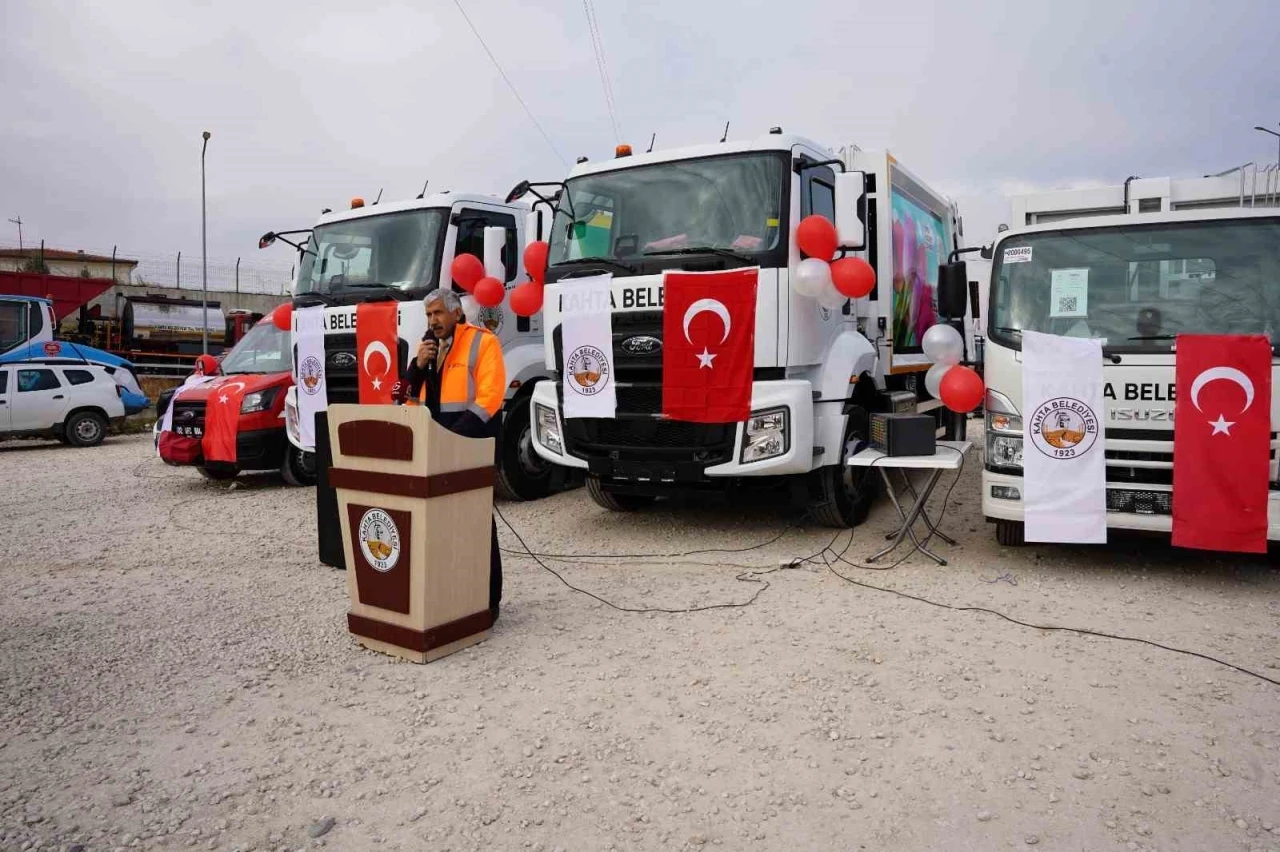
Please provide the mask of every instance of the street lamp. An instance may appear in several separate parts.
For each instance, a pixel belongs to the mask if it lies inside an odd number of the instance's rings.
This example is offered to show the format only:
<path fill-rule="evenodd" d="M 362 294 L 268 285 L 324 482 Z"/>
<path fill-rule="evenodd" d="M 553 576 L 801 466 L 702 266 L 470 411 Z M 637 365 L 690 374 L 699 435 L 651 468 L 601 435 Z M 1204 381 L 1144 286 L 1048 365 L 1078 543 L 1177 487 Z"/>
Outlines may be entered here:
<path fill-rule="evenodd" d="M 207 215 L 205 185 L 205 153 L 207 149 L 207 144 L 211 136 L 210 132 L 206 130 L 202 135 L 203 140 L 201 158 L 202 236 L 202 354 L 208 354 L 208 323 L 207 300 Z"/>
<path fill-rule="evenodd" d="M 1261 126 L 1255 126 L 1254 129 L 1271 135 L 1277 137 L 1278 143 L 1278 155 L 1277 162 L 1280 163 L 1280 133 Z"/>

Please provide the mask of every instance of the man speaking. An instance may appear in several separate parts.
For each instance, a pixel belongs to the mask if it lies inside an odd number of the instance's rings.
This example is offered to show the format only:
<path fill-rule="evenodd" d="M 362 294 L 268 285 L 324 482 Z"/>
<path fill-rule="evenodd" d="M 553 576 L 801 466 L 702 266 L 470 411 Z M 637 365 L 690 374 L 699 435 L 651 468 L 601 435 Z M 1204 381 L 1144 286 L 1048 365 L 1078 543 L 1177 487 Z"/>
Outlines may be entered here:
<path fill-rule="evenodd" d="M 471 438 L 493 438 L 495 445 L 495 466 L 498 458 L 500 415 L 506 388 L 505 368 L 501 344 L 495 335 L 485 329 L 465 322 L 459 295 L 448 288 L 429 292 L 424 301 L 429 332 L 420 343 L 405 375 L 408 393 L 430 409 L 433 419 L 452 432 Z M 490 609 L 495 622 L 498 616 L 502 589 L 502 568 L 495 522 L 491 520 Z"/>

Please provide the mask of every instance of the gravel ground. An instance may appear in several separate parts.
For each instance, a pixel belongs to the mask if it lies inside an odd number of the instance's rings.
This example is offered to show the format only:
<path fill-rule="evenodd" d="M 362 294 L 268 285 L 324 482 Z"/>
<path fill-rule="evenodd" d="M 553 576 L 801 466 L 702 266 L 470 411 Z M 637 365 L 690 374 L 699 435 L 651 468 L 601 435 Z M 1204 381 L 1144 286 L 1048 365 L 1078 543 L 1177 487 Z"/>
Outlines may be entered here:
<path fill-rule="evenodd" d="M 316 563 L 313 497 L 265 475 L 217 485 L 155 460 L 149 436 L 116 437 L 92 451 L 24 441 L 1 445 L 0 595 L 0 849 L 418 850 L 973 849 L 1280 849 L 1280 688 L 1217 664 L 1139 644 L 1019 626 L 986 614 L 948 610 L 840 580 L 820 562 L 741 580 L 822 548 L 832 537 L 779 508 L 756 504 L 668 506 L 626 517 L 598 510 L 581 490 L 501 510 L 538 552 L 664 553 L 777 541 L 749 552 L 547 562 L 572 582 L 623 606 L 677 608 L 757 600 L 750 606 L 679 615 L 622 613 L 568 589 L 530 559 L 507 554 L 503 616 L 490 641 L 425 667 L 360 650 L 345 632 L 345 576 Z M 1280 680 L 1280 578 L 1267 561 L 1199 555 L 1138 538 L 1099 547 L 998 548 L 979 514 L 977 457 L 972 457 L 943 524 L 959 540 L 945 569 L 917 557 L 889 572 L 840 568 L 856 580 L 950 604 L 990 607 L 1026 621 L 1121 633 L 1204 652 Z M 863 560 L 892 526 L 887 502 L 856 535 L 846 557 Z"/>

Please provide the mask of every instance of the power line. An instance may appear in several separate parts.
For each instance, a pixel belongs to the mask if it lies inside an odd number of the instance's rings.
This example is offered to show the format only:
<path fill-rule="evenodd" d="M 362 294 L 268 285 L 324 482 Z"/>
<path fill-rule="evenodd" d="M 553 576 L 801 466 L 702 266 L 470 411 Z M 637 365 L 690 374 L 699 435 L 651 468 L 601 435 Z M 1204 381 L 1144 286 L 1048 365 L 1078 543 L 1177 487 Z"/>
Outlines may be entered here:
<path fill-rule="evenodd" d="M 541 135 L 564 166 L 568 168 L 567 160 L 561 154 L 548 134 L 539 122 L 495 57 L 463 8 L 459 0 L 454 0 L 455 5 L 496 69 Z"/>
<path fill-rule="evenodd" d="M 621 143 L 622 135 L 617 117 L 616 102 L 614 98 L 601 36 L 591 0 L 583 0 L 584 10 L 587 20 L 598 70 L 601 78 L 607 108 L 617 143 Z"/>

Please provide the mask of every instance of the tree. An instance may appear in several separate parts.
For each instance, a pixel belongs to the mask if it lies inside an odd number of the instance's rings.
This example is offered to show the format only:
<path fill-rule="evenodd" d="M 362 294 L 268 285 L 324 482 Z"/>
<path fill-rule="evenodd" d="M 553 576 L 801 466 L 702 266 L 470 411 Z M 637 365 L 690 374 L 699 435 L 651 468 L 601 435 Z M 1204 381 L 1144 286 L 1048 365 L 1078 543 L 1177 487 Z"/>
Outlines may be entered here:
<path fill-rule="evenodd" d="M 47 265 L 39 255 L 30 255 L 22 264 L 19 269 L 20 272 L 42 274 L 49 275 L 50 271 Z"/>

